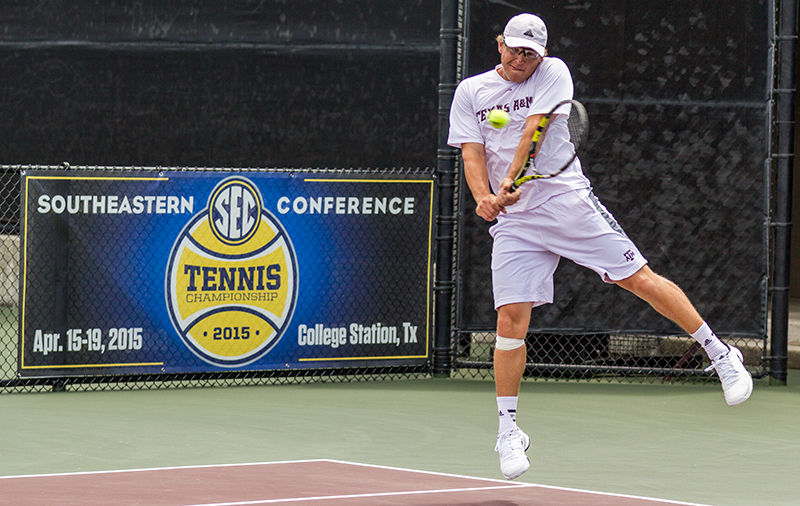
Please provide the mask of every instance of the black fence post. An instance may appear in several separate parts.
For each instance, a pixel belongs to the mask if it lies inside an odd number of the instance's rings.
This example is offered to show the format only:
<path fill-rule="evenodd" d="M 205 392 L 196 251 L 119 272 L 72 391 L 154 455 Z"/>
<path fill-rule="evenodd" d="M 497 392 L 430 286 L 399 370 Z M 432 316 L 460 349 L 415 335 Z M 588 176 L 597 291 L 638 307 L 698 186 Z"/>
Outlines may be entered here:
<path fill-rule="evenodd" d="M 775 211 L 772 223 L 774 231 L 774 264 L 772 276 L 771 354 L 769 365 L 771 381 L 786 385 L 787 373 L 788 335 L 788 307 L 790 276 L 792 198 L 792 188 L 794 153 L 794 118 L 795 110 L 798 0 L 780 0 L 778 4 L 777 18 L 776 55 L 777 74 L 774 92 L 776 99 L 775 110 L 776 114 L 775 165 L 776 172 Z"/>
<path fill-rule="evenodd" d="M 449 376 L 451 367 L 451 316 L 453 288 L 452 269 L 455 218 L 454 214 L 455 174 L 457 163 L 457 151 L 447 145 L 450 107 L 457 82 L 457 63 L 459 31 L 458 26 L 458 0 L 442 0 L 441 5 L 440 36 L 440 61 L 438 123 L 437 182 L 439 190 L 439 203 L 436 222 L 436 276 L 434 285 L 435 297 L 435 338 L 433 352 L 433 373 L 437 376 Z"/>

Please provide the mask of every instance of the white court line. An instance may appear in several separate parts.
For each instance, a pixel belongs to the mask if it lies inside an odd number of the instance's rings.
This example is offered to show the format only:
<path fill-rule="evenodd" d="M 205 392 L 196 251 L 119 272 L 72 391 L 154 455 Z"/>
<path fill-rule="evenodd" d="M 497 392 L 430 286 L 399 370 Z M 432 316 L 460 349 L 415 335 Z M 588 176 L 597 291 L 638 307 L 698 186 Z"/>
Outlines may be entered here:
<path fill-rule="evenodd" d="M 177 466 L 129 469 L 90 471 L 41 474 L 15 475 L 0 476 L 0 480 L 5 479 L 28 478 L 70 476 L 94 475 L 103 474 L 116 474 L 155 471 L 163 471 L 189 469 L 220 468 L 225 467 L 231 467 L 254 466 L 320 462 L 327 461 L 327 459 L 309 459 L 307 460 L 273 461 L 269 462 L 241 463 Z"/>
<path fill-rule="evenodd" d="M 547 489 L 572 492 L 613 497 L 626 498 L 641 500 L 656 501 L 670 504 L 690 506 L 713 506 L 702 503 L 685 502 L 681 501 L 659 498 L 627 494 L 604 492 L 590 490 L 556 486 L 537 484 L 528 484 L 531 486 Z"/>
<path fill-rule="evenodd" d="M 429 490 L 420 490 L 374 493 L 335 495 L 319 496 L 256 500 L 236 502 L 210 503 L 202 503 L 188 506 L 245 506 L 249 505 L 281 503 L 345 499 L 370 498 L 415 495 L 426 494 L 464 492 L 520 488 L 514 487 L 496 485 L 488 487 L 476 487 L 447 489 Z"/>
<path fill-rule="evenodd" d="M 659 501 L 671 504 L 691 506 L 710 506 L 700 503 L 693 503 L 643 496 L 604 492 L 581 489 L 522 482 L 512 482 L 504 480 L 477 477 L 420 470 L 369 464 L 329 459 L 323 459 L 333 462 L 357 466 L 372 467 L 382 469 L 421 473 L 442 476 L 462 478 L 466 479 L 490 481 L 507 484 L 507 486 L 498 488 L 513 488 L 510 486 L 525 487 L 535 487 L 561 491 L 576 492 L 596 495 L 635 499 L 644 500 Z"/>
<path fill-rule="evenodd" d="M 507 486 L 528 486 L 529 484 L 522 482 L 515 482 L 491 478 L 486 478 L 455 474 L 422 470 L 371 464 L 362 463 L 332 459 L 320 459 L 324 461 L 355 466 L 370 467 L 380 469 L 418 473 L 439 476 L 459 478 L 473 480 L 480 480 L 505 484 Z"/>
<path fill-rule="evenodd" d="M 672 504 L 690 506 L 708 506 L 701 503 L 695 503 L 643 496 L 603 492 L 573 488 L 521 482 L 512 482 L 503 480 L 396 467 L 361 463 L 332 459 L 308 459 L 304 460 L 272 461 L 267 462 L 197 465 L 96 471 L 0 476 L 0 480 L 7 479 L 91 475 L 132 473 L 139 472 L 232 467 L 273 465 L 305 463 L 327 462 L 358 466 L 442 476 L 502 483 L 504 486 L 457 489 L 448 489 L 432 491 L 418 491 L 366 494 L 347 496 L 326 496 L 311 498 L 293 498 L 276 500 L 272 499 L 248 502 L 217 503 L 202 506 L 209 506 L 263 504 L 279 502 L 296 502 L 304 500 L 312 500 L 365 497 L 377 497 L 390 495 L 454 492 L 459 491 L 503 489 L 511 489 L 519 487 L 536 487 L 555 490 L 633 499 L 657 501 Z"/>

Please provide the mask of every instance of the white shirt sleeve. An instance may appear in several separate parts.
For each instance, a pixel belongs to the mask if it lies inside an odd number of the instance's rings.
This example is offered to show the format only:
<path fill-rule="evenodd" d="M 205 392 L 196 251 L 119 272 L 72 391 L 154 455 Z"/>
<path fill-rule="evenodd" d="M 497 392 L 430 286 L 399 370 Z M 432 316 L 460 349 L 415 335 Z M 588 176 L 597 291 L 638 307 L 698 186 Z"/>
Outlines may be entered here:
<path fill-rule="evenodd" d="M 474 108 L 472 101 L 472 97 L 473 93 L 468 89 L 470 83 L 465 80 L 458 85 L 455 92 L 451 107 L 449 120 L 450 124 L 448 141 L 448 145 L 459 149 L 463 143 L 473 142 L 477 143 L 484 144 L 484 139 Z"/>
<path fill-rule="evenodd" d="M 538 75 L 534 75 L 536 91 L 533 96 L 534 98 L 527 116 L 538 114 L 546 114 L 561 101 L 573 99 L 574 87 L 570 72 L 566 64 L 561 60 L 557 58 L 548 57 L 544 60 L 548 63 L 538 70 L 544 71 Z"/>

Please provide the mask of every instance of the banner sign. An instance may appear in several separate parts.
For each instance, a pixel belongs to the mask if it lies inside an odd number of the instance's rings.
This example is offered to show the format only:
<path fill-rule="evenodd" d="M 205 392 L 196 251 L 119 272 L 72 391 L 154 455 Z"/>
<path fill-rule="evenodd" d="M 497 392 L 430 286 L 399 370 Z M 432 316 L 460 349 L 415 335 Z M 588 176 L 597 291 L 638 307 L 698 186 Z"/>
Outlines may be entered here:
<path fill-rule="evenodd" d="M 232 172 L 185 171 L 111 172 L 69 170 L 65 171 L 27 171 L 22 174 L 22 244 L 19 364 L 20 376 L 104 375 L 411 365 L 427 363 L 430 346 L 432 253 L 431 241 L 435 183 L 432 175 L 347 175 L 340 173 Z"/>

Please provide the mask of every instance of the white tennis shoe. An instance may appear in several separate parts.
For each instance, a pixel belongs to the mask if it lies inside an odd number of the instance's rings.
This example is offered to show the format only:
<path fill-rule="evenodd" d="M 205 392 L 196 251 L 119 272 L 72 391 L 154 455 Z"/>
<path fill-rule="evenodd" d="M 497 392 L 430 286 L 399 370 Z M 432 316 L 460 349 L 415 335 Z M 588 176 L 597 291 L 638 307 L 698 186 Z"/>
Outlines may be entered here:
<path fill-rule="evenodd" d="M 501 473 L 508 479 L 512 480 L 520 476 L 528 470 L 530 466 L 530 461 L 528 457 L 525 453 L 530 446 L 530 437 L 517 427 L 511 430 L 498 435 L 495 451 L 499 453 Z"/>
<path fill-rule="evenodd" d="M 734 406 L 745 402 L 751 395 L 753 388 L 753 381 L 751 375 L 744 366 L 742 353 L 736 347 L 728 346 L 730 350 L 712 361 L 710 366 L 704 370 L 708 371 L 715 369 L 721 381 L 725 399 L 729 406 Z"/>

